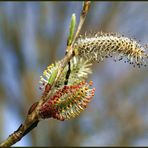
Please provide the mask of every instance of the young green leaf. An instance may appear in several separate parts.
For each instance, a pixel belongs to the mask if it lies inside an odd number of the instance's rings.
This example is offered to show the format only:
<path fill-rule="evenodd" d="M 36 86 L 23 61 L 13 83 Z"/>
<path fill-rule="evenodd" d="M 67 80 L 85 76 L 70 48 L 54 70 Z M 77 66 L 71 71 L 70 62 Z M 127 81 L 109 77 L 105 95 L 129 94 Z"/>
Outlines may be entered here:
<path fill-rule="evenodd" d="M 71 45 L 74 35 L 75 28 L 76 24 L 76 15 L 74 14 L 72 14 L 70 27 L 69 31 L 69 35 L 67 43 L 68 46 Z"/>

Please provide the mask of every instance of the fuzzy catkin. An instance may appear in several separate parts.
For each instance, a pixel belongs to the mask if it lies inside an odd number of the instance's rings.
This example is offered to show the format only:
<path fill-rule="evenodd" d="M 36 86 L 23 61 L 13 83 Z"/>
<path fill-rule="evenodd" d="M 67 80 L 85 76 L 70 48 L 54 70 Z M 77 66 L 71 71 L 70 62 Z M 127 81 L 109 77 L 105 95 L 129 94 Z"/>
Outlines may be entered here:
<path fill-rule="evenodd" d="M 82 58 L 76 56 L 74 57 L 70 60 L 71 66 L 71 72 L 68 80 L 68 84 L 66 85 L 72 85 L 83 80 L 84 80 L 88 77 L 89 76 L 87 75 L 92 73 L 91 69 L 92 63 L 91 63 L 87 60 L 85 60 Z M 41 82 L 40 88 L 41 90 L 45 90 L 45 86 L 52 83 L 52 79 L 55 78 L 56 75 L 55 75 L 59 68 L 59 64 L 61 63 L 57 62 L 54 64 L 52 64 L 48 66 L 46 70 L 44 70 L 43 74 L 44 75 L 39 77 L 41 78 L 39 82 L 40 84 Z M 67 65 L 62 72 L 61 75 L 60 79 L 58 80 L 56 85 L 55 87 L 56 89 L 59 88 L 64 85 L 66 74 L 68 70 L 68 65 Z"/>
<path fill-rule="evenodd" d="M 108 33 L 104 33 L 100 32 L 102 33 L 97 33 L 97 34 L 91 37 L 86 37 L 88 36 L 78 38 L 76 42 L 75 43 L 75 48 L 78 53 L 78 54 L 80 57 L 84 57 L 92 61 L 96 61 L 99 62 L 104 60 L 104 58 L 113 57 L 114 55 L 115 59 L 116 60 L 121 60 L 124 58 L 126 58 L 125 62 L 129 62 L 131 64 L 139 66 L 146 65 L 146 63 L 145 59 L 148 59 L 148 55 L 145 51 L 144 47 L 142 46 L 136 41 L 132 39 L 130 39 L 121 35 L 114 34 Z"/>
<path fill-rule="evenodd" d="M 89 83 L 83 81 L 79 83 L 74 85 L 68 86 L 66 85 L 56 91 L 52 97 L 46 102 L 42 105 L 38 111 L 38 114 L 41 120 L 42 119 L 54 118 L 61 121 L 73 118 L 79 115 L 87 106 L 91 100 L 94 95 L 95 88 L 91 89 L 90 86 L 92 85 L 92 81 Z"/>

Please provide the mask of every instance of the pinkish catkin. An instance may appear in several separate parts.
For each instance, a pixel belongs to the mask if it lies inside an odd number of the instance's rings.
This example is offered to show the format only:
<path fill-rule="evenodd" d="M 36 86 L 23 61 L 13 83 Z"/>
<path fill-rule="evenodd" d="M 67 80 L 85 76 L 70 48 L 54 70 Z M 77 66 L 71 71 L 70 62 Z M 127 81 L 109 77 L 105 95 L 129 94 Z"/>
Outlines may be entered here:
<path fill-rule="evenodd" d="M 44 119 L 53 118 L 63 121 L 64 120 L 73 118 L 77 116 L 86 108 L 88 104 L 91 100 L 94 95 L 95 88 L 88 88 L 92 85 L 92 81 L 89 83 L 83 81 L 76 84 L 70 86 L 66 86 L 66 85 L 56 91 L 52 97 L 46 102 L 44 103 L 38 111 L 38 112 L 40 119 Z"/>

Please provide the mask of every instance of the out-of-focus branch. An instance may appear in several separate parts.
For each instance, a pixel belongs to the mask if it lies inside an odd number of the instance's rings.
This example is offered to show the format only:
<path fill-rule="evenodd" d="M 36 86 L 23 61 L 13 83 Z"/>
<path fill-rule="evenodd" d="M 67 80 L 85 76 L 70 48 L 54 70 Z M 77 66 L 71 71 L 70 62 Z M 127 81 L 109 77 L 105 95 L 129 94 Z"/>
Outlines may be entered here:
<path fill-rule="evenodd" d="M 44 92 L 39 102 L 34 103 L 29 110 L 29 111 L 26 118 L 25 122 L 22 124 L 20 126 L 15 132 L 10 135 L 9 136 L 5 141 L 0 144 L 1 147 L 8 147 L 14 144 L 19 141 L 27 134 L 38 125 L 39 120 L 38 118 L 37 109 L 40 108 L 41 105 L 46 102 L 48 98 L 52 95 L 53 91 L 54 88 L 64 68 L 68 63 L 73 56 L 74 56 L 74 52 L 73 45 L 75 41 L 78 36 L 84 22 L 90 6 L 90 1 L 86 1 L 83 3 L 83 7 L 82 9 L 79 23 L 78 27 L 74 36 L 70 42 L 66 49 L 67 53 L 63 59 L 61 60 L 58 72 L 56 77 L 52 84 L 50 93 L 47 94 L 45 93 Z M 73 34 L 73 29 L 72 32 Z"/>

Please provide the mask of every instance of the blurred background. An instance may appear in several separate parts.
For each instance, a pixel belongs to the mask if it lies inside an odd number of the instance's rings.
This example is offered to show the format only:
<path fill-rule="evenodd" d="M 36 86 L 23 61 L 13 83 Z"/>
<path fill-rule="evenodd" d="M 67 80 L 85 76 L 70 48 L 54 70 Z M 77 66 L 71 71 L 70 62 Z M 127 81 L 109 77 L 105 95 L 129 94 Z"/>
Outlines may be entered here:
<path fill-rule="evenodd" d="M 70 21 L 72 13 L 76 13 L 78 23 L 82 6 L 82 2 L 68 2 L 1 2 L 0 5 L 0 113 L 0 142 L 8 137 L 8 135 L 15 131 L 24 120 L 27 112 L 31 104 L 39 99 L 42 93 L 39 89 L 39 84 L 38 82 L 43 71 L 49 64 L 64 57 Z M 85 111 L 81 113 L 79 117 L 71 120 L 62 122 L 54 119 L 40 122 L 37 128 L 24 137 L 21 141 L 15 144 L 15 146 L 148 146 L 148 67 L 140 68 L 135 68 L 129 64 L 125 64 L 123 61 L 115 62 L 110 58 L 101 63 L 95 64 L 93 68 L 94 72 L 89 78 L 93 80 L 96 91 L 93 100 Z M 83 27 L 80 34 L 100 31 L 111 32 L 116 32 L 124 35 L 130 38 L 135 38 L 141 41 L 142 46 L 148 42 L 148 2 L 92 2 L 90 9 Z"/>

